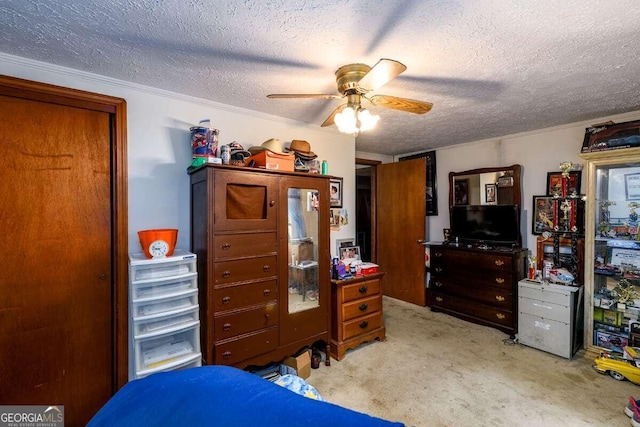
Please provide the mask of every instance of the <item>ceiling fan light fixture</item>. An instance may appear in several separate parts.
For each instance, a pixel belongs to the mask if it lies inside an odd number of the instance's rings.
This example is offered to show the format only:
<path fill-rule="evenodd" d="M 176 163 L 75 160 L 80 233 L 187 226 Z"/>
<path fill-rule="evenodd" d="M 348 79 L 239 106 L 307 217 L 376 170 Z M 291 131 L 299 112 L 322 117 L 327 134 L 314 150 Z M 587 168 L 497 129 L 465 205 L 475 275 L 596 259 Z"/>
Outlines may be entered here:
<path fill-rule="evenodd" d="M 346 107 L 340 113 L 336 114 L 334 121 L 340 132 L 357 135 L 362 131 L 367 131 L 373 129 L 376 125 L 380 117 L 377 115 L 372 115 L 368 110 L 358 107 L 355 109 L 351 107 Z"/>

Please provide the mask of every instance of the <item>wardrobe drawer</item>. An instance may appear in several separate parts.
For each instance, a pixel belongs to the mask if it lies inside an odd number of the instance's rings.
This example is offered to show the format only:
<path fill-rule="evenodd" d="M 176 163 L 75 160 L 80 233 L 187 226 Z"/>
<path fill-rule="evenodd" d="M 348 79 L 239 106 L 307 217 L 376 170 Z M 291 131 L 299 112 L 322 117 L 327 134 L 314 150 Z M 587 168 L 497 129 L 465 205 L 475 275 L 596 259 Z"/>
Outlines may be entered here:
<path fill-rule="evenodd" d="M 277 253 L 277 241 L 275 231 L 268 233 L 233 234 L 219 235 L 214 236 L 215 256 L 215 260 L 220 260 L 232 258 L 249 257 L 254 257 Z"/>
<path fill-rule="evenodd" d="M 372 297 L 366 298 L 343 304 L 342 307 L 342 318 L 346 321 L 358 317 L 376 312 L 382 310 L 382 300 L 380 296 L 374 296 Z"/>
<path fill-rule="evenodd" d="M 370 281 L 361 282 L 348 285 L 344 285 L 342 288 L 342 302 L 347 302 L 355 300 L 361 298 L 380 294 L 380 280 L 368 280 Z"/>
<path fill-rule="evenodd" d="M 277 256 L 270 256 L 243 260 L 239 260 L 219 262 L 215 263 L 214 274 L 213 274 L 216 285 L 260 279 L 275 277 L 277 273 Z"/>
<path fill-rule="evenodd" d="M 232 338 L 224 342 L 214 344 L 214 355 L 215 359 L 212 364 L 232 365 L 246 359 L 274 350 L 278 344 L 278 327 L 262 330 L 257 333 L 243 336 L 238 338 Z"/>
<path fill-rule="evenodd" d="M 377 312 L 366 316 L 362 317 L 343 323 L 342 327 L 343 331 L 343 340 L 347 340 L 372 330 L 379 328 L 383 325 L 382 312 Z"/>
<path fill-rule="evenodd" d="M 248 310 L 238 311 L 214 317 L 214 332 L 216 341 L 221 340 L 253 331 L 276 325 L 278 322 L 277 302 L 263 306 Z"/>
<path fill-rule="evenodd" d="M 277 300 L 277 284 L 276 280 L 269 280 L 265 281 L 245 284 L 239 284 L 228 286 L 217 287 L 213 289 L 214 305 L 214 311 L 217 312 L 227 310 L 232 310 L 248 306 Z"/>

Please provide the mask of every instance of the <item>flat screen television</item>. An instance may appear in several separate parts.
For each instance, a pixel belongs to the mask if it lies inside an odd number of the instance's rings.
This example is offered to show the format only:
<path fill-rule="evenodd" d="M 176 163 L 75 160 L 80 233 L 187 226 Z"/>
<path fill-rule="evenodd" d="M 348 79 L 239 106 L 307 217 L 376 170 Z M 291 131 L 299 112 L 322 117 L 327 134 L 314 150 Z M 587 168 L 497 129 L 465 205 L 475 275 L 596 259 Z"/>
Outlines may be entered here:
<path fill-rule="evenodd" d="M 450 226 L 453 239 L 458 238 L 461 243 L 482 244 L 504 246 L 518 245 L 520 241 L 520 227 L 519 208 L 515 205 L 467 205 L 463 206 L 452 206 L 450 212 Z"/>

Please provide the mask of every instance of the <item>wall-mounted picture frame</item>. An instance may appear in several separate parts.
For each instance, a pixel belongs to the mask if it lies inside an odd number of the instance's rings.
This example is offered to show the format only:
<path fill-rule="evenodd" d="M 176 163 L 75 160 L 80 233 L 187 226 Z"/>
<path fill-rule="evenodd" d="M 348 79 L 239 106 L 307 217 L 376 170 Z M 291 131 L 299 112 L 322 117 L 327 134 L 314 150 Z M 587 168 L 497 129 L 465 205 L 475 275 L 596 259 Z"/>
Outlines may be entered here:
<path fill-rule="evenodd" d="M 430 151 L 408 156 L 400 157 L 398 161 L 403 161 L 421 158 L 425 158 L 426 162 L 426 175 L 425 179 L 426 187 L 426 216 L 434 216 L 438 215 L 438 205 L 437 184 L 436 155 L 436 151 Z"/>
<path fill-rule="evenodd" d="M 339 256 L 340 260 L 360 260 L 360 247 L 358 246 L 351 246 L 347 247 L 343 247 L 339 249 Z"/>
<path fill-rule="evenodd" d="M 558 171 L 559 172 L 547 172 L 547 195 L 559 197 L 562 196 L 562 172 Z M 566 196 L 576 195 L 580 194 L 581 184 L 581 171 L 570 171 L 568 179 Z"/>
<path fill-rule="evenodd" d="M 336 239 L 336 254 L 339 255 L 342 248 L 348 247 L 352 247 L 356 246 L 354 238 L 347 238 L 345 239 Z"/>
<path fill-rule="evenodd" d="M 333 207 L 338 208 L 342 207 L 343 203 L 343 178 L 330 178 L 330 206 Z"/>
<path fill-rule="evenodd" d="M 555 227 L 554 220 L 554 196 L 542 195 L 538 196 L 534 195 L 532 207 L 533 207 L 532 234 L 536 235 L 540 235 L 546 232 L 553 232 Z"/>
<path fill-rule="evenodd" d="M 490 184 L 485 184 L 485 198 L 487 203 L 494 204 L 496 203 L 496 186 L 495 182 Z"/>
<path fill-rule="evenodd" d="M 625 195 L 627 200 L 632 201 L 640 200 L 640 173 L 635 173 L 631 174 L 624 174 L 625 186 Z"/>
<path fill-rule="evenodd" d="M 456 179 L 454 186 L 454 205 L 469 205 L 469 179 Z"/>

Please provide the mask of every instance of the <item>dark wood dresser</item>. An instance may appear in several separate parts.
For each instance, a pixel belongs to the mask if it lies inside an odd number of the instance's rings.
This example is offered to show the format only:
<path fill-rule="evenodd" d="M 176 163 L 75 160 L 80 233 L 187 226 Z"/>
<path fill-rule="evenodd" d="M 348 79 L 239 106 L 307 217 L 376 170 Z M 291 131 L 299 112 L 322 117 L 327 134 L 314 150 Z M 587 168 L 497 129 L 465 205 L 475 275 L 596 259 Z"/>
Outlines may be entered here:
<path fill-rule="evenodd" d="M 472 322 L 496 328 L 514 337 L 517 331 L 517 290 L 518 281 L 526 277 L 527 248 L 507 249 L 480 249 L 471 247 L 450 245 L 431 245 L 431 269 L 430 290 L 432 311 L 444 312 Z"/>
<path fill-rule="evenodd" d="M 330 351 L 332 357 L 338 360 L 342 359 L 348 349 L 352 349 L 365 342 L 377 339 L 381 341 L 385 341 L 385 329 L 383 320 L 382 297 L 382 278 L 385 274 L 380 272 L 343 280 L 331 280 L 331 299 L 332 327 Z"/>

